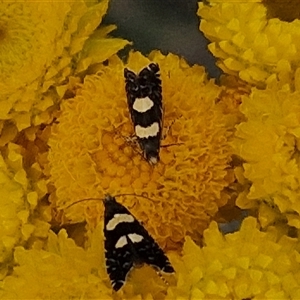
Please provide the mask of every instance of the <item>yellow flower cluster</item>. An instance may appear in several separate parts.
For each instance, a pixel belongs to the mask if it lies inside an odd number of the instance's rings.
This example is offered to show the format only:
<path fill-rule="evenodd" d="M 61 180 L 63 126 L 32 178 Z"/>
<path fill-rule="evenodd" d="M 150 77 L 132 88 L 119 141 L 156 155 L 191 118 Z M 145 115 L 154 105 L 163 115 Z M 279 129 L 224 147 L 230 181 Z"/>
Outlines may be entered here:
<path fill-rule="evenodd" d="M 14 272 L 12 276 L 7 276 L 1 284 L 0 299 L 94 299 L 111 299 L 111 289 L 105 273 L 103 252 L 98 250 L 103 247 L 103 236 L 101 240 L 99 230 L 95 230 L 95 235 L 97 235 L 97 239 L 95 238 L 92 246 L 86 252 L 83 248 L 76 246 L 72 239 L 68 239 L 64 229 L 56 236 L 53 232 L 49 232 L 46 250 L 34 249 L 26 250 L 22 247 L 17 247 L 14 254 L 15 260 L 18 266 L 14 268 Z"/>
<path fill-rule="evenodd" d="M 58 235 L 50 232 L 45 250 L 35 249 L 26 250 L 22 247 L 17 247 L 14 254 L 18 266 L 15 267 L 13 275 L 7 276 L 1 284 L 0 295 L 0 299 L 115 299 L 165 299 L 167 286 L 151 267 L 147 266 L 137 269 L 132 270 L 124 287 L 117 294 L 113 292 L 105 268 L 103 226 L 101 222 L 90 236 L 90 247 L 84 249 L 76 245 L 72 239 L 68 238 L 65 231 L 61 230 Z"/>
<path fill-rule="evenodd" d="M 292 92 L 287 84 L 282 88 L 276 81 L 264 90 L 253 89 L 249 97 L 244 97 L 243 102 L 240 109 L 248 120 L 237 126 L 236 138 L 234 143 L 236 153 L 242 157 L 245 161 L 244 166 L 244 176 L 253 183 L 247 195 L 241 194 L 238 200 L 238 206 L 245 208 L 255 207 L 258 200 L 268 204 L 261 207 L 261 214 L 260 219 L 264 227 L 275 221 L 276 211 L 270 213 L 271 209 L 267 209 L 267 206 L 275 206 L 281 214 L 287 217 L 289 225 L 300 228 L 300 188 L 299 184 L 300 180 L 300 163 L 299 159 L 300 131 L 300 90 Z"/>
<path fill-rule="evenodd" d="M 0 145 L 4 145 L 15 137 L 18 131 L 28 127 L 32 124 L 51 123 L 51 113 L 65 93 L 73 76 L 86 70 L 88 66 L 96 62 L 102 62 L 127 44 L 126 40 L 116 39 L 106 39 L 107 34 L 116 27 L 110 26 L 96 30 L 108 6 L 108 0 L 103 0 L 99 2 L 74 1 L 40 1 L 36 2 L 16 1 L 1 1 L 0 6 L 0 96 L 0 128 L 1 132 Z"/>
<path fill-rule="evenodd" d="M 224 72 L 232 75 L 239 76 L 242 80 L 260 87 L 264 87 L 269 80 L 275 75 L 280 79 L 282 83 L 291 83 L 295 73 L 298 69 L 300 62 L 299 51 L 300 53 L 300 20 L 297 19 L 292 22 L 284 22 L 277 18 L 267 19 L 268 12 L 266 7 L 259 1 L 250 1 L 243 3 L 236 3 L 232 1 L 220 0 L 222 1 L 211 1 L 209 5 L 205 5 L 201 2 L 199 6 L 198 14 L 201 18 L 200 29 L 211 42 L 209 49 L 218 60 L 217 64 Z"/>
<path fill-rule="evenodd" d="M 266 232 L 262 232 L 257 229 L 257 222 L 255 218 L 249 217 L 243 221 L 240 231 L 224 236 L 219 232 L 217 223 L 213 222 L 204 233 L 205 247 L 199 248 L 188 236 L 184 246 L 182 258 L 171 256 L 172 261 L 178 274 L 177 286 L 169 288 L 166 299 L 287 299 L 299 299 L 300 289 L 299 281 L 300 275 L 299 265 L 300 257 L 298 250 L 300 245 L 298 240 L 282 236 L 276 228 L 271 228 Z"/>
<path fill-rule="evenodd" d="M 172 54 L 165 56 L 155 50 L 146 58 L 138 52 L 131 52 L 126 64 L 114 54 L 129 42 L 106 37 L 115 26 L 98 27 L 108 7 L 108 0 L 72 0 L 51 2 L 1 1 L 0 6 L 0 214 L 0 299 L 160 299 L 294 299 L 300 296 L 300 239 L 289 237 L 293 225 L 295 237 L 300 230 L 300 57 L 300 20 L 285 17 L 277 20 L 275 7 L 269 0 L 240 3 L 236 1 L 210 1 L 209 5 L 200 4 L 198 13 L 202 19 L 200 28 L 211 41 L 209 48 L 219 60 L 218 64 L 225 72 L 218 85 L 208 79 L 204 67 L 190 66 L 182 59 Z M 115 294 L 105 268 L 103 225 L 103 196 L 108 193 L 114 196 L 136 216 L 165 251 L 175 270 L 175 274 L 163 274 L 164 282 L 149 265 L 132 269 L 123 288 Z M 123 73 L 125 67 L 137 72 L 151 62 L 159 63 L 161 72 L 164 112 L 163 137 L 159 163 L 153 167 L 144 159 L 137 144 L 130 138 L 134 133 L 127 105 Z M 223 236 L 213 219 L 223 222 L 244 218 L 240 209 L 252 209 L 257 218 L 249 217 L 243 220 L 240 231 Z M 75 229 L 71 235 L 64 230 L 71 221 Z M 89 224 L 82 233 L 77 221 Z M 77 200 L 98 198 L 82 202 Z"/>
<path fill-rule="evenodd" d="M 207 78 L 204 68 L 197 66 L 189 67 L 186 62 L 174 55 L 164 56 L 158 52 L 153 52 L 148 59 L 137 52 L 130 55 L 127 67 L 137 72 L 152 60 L 160 65 L 162 82 L 164 109 L 164 129 L 167 137 L 162 141 L 161 161 L 154 167 L 144 160 L 137 147 L 125 139 L 134 133 L 127 106 L 123 76 L 124 64 L 116 57 L 109 60 L 108 66 L 102 67 L 96 76 L 87 76 L 83 85 L 77 89 L 77 96 L 63 103 L 57 125 L 53 126 L 52 135 L 49 141 L 49 156 L 51 179 L 56 189 L 55 194 L 50 196 L 58 209 L 63 209 L 80 199 L 94 197 L 100 197 L 99 201 L 80 203 L 64 210 L 67 217 L 74 222 L 85 219 L 92 225 L 103 219 L 103 207 L 101 200 L 106 192 L 113 195 L 132 193 L 149 197 L 147 198 L 128 196 L 118 200 L 129 207 L 136 217 L 142 221 L 162 246 L 166 244 L 172 249 L 176 243 L 183 241 L 185 235 L 190 234 L 197 240 L 221 205 L 226 204 L 229 196 L 222 191 L 234 180 L 227 169 L 231 158 L 232 149 L 228 142 L 232 136 L 233 128 L 227 125 L 227 119 L 222 105 L 216 103 L 222 89 Z"/>
<path fill-rule="evenodd" d="M 86 250 L 76 245 L 73 240 L 68 238 L 63 229 L 57 236 L 50 232 L 45 250 L 35 249 L 26 250 L 22 247 L 17 247 L 14 256 L 18 265 L 14 267 L 14 273 L 3 280 L 1 284 L 0 295 L 2 299 L 130 299 L 160 299 L 247 299 L 251 298 L 264 299 L 296 299 L 300 292 L 299 280 L 300 276 L 299 264 L 300 260 L 299 249 L 299 241 L 281 234 L 277 228 L 271 228 L 266 232 L 261 232 L 257 227 L 257 221 L 252 216 L 243 221 L 240 231 L 235 233 L 224 236 L 219 232 L 217 225 L 214 221 L 204 233 L 204 247 L 201 248 L 192 241 L 190 237 L 186 237 L 182 255 L 175 252 L 167 253 L 176 271 L 175 275 L 163 275 L 168 283 L 168 287 L 157 275 L 154 270 L 146 266 L 131 271 L 123 288 L 117 293 L 113 293 L 104 266 L 103 235 L 103 224 L 99 225 L 90 236 L 90 246 Z"/>
<path fill-rule="evenodd" d="M 46 183 L 42 180 L 38 180 L 40 176 L 35 176 L 36 182 L 33 185 L 28 178 L 23 163 L 23 151 L 21 147 L 15 144 L 10 143 L 0 156 L 0 191 L 1 196 L 0 203 L 0 234 L 1 238 L 0 245 L 0 278 L 2 279 L 6 274 L 8 270 L 13 264 L 12 258 L 14 247 L 18 245 L 22 245 L 31 239 L 31 243 L 38 238 L 46 238 L 50 225 L 44 221 L 35 211 L 37 207 L 38 199 L 46 193 Z M 35 173 L 42 173 L 36 168 Z M 32 166 L 32 172 L 36 166 Z"/>

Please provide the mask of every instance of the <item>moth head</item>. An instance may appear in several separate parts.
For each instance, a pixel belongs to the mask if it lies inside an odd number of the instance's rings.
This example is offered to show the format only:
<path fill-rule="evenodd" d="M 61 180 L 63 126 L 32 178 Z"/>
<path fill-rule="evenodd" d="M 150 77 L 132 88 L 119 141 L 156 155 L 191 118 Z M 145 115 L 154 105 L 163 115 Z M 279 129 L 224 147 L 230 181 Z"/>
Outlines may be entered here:
<path fill-rule="evenodd" d="M 105 194 L 105 196 L 103 200 L 104 204 L 105 204 L 111 201 L 113 202 L 117 202 L 116 201 L 115 197 L 114 197 L 109 194 Z"/>

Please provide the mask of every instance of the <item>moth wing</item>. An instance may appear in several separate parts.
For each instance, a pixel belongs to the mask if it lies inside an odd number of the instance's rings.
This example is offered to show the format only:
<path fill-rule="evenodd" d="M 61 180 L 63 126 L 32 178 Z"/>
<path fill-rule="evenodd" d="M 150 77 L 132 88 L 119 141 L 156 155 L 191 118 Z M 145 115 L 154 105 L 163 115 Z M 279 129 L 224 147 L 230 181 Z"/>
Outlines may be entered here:
<path fill-rule="evenodd" d="M 138 91 L 139 90 L 138 77 L 135 73 L 130 70 L 126 68 L 124 70 L 125 85 L 125 89 L 127 98 L 127 101 L 131 116 L 132 118 L 132 107 L 134 102 L 136 98 L 136 95 L 135 95 Z"/>
<path fill-rule="evenodd" d="M 126 280 L 126 278 L 128 274 L 133 267 L 133 261 L 131 251 L 130 253 L 129 245 L 127 245 L 120 249 L 116 249 L 110 252 L 106 252 L 105 254 L 106 258 L 106 264 L 107 272 L 109 276 L 112 286 L 115 291 L 118 291 L 124 284 Z"/>
<path fill-rule="evenodd" d="M 154 240 L 143 226 L 139 222 L 137 226 L 135 232 L 139 235 L 144 237 L 140 242 L 133 244 L 138 261 L 145 263 L 154 267 L 164 272 L 173 274 L 174 270 L 169 260 L 155 240 Z"/>
<path fill-rule="evenodd" d="M 124 284 L 127 276 L 130 271 L 135 265 L 139 265 L 145 263 L 150 265 L 162 271 L 170 273 L 175 272 L 164 252 L 146 230 L 130 212 L 126 207 L 116 201 L 114 197 L 107 195 L 104 202 L 105 208 L 105 216 L 104 220 L 105 226 L 104 230 L 105 240 L 105 252 L 107 272 L 110 278 L 112 286 L 115 291 L 119 290 Z M 117 222 L 111 222 L 116 216 Z"/>

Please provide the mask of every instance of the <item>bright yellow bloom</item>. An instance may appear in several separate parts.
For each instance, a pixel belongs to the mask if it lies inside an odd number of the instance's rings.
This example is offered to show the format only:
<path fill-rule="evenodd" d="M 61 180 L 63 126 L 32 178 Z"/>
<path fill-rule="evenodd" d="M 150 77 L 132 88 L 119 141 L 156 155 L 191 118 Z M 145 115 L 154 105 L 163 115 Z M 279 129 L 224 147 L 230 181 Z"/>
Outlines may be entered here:
<path fill-rule="evenodd" d="M 2 283 L 0 293 L 0 299 L 115 299 L 116 295 L 120 299 L 164 299 L 167 287 L 152 268 L 145 266 L 141 268 L 136 268 L 131 271 L 123 288 L 119 291 L 117 295 L 113 292 L 105 267 L 104 250 L 103 224 L 101 223 L 94 231 L 90 238 L 90 246 L 86 249 L 77 246 L 72 239 L 68 238 L 66 233 L 63 229 L 57 236 L 52 232 L 50 232 L 45 250 L 35 249 L 26 250 L 22 247 L 17 247 L 14 254 L 15 260 L 17 264 L 12 275 L 6 277 Z"/>
<path fill-rule="evenodd" d="M 30 239 L 32 243 L 37 238 L 46 238 L 50 225 L 43 221 L 36 211 L 38 199 L 46 193 L 46 184 L 36 176 L 32 176 L 31 179 L 35 179 L 35 183 L 31 185 L 31 181 L 27 177 L 28 175 L 23 166 L 22 148 L 15 144 L 8 144 L 7 148 L 3 151 L 3 155 L 0 156 L 0 191 L 1 196 L 0 203 L 0 234 L 1 238 L 0 245 L 0 278 L 6 275 L 7 270 L 13 265 L 12 258 L 13 249 L 17 245 L 22 245 Z M 42 173 L 36 169 L 35 173 Z M 32 166 L 32 172 L 36 166 Z"/>
<path fill-rule="evenodd" d="M 243 221 L 240 231 L 223 236 L 218 229 L 217 223 L 213 222 L 204 233 L 204 247 L 200 248 L 187 236 L 183 251 L 183 258 L 179 257 L 175 254 L 170 257 L 175 269 L 178 279 L 176 288 L 170 286 L 166 299 L 290 299 L 299 298 L 300 288 L 299 280 L 300 274 L 299 264 L 300 258 L 298 251 L 300 245 L 298 239 L 293 239 L 281 234 L 277 229 L 273 228 L 266 232 L 262 232 L 257 229 L 257 222 L 255 218 L 249 217 Z"/>
<path fill-rule="evenodd" d="M 201 18 L 200 29 L 211 42 L 209 49 L 218 60 L 217 65 L 226 73 L 239 76 L 242 80 L 263 88 L 274 74 L 284 83 L 291 83 L 293 86 L 293 78 L 296 71 L 299 66 L 300 60 L 299 54 L 300 50 L 300 20 L 297 19 L 292 22 L 284 22 L 277 18 L 268 19 L 268 9 L 259 1 L 240 3 L 235 3 L 222 0 L 217 2 L 211 1 L 210 6 L 200 3 L 198 13 Z"/>
<path fill-rule="evenodd" d="M 117 294 L 113 293 L 104 267 L 105 263 L 103 248 L 103 223 L 99 225 L 90 236 L 90 246 L 84 249 L 76 245 L 73 240 L 68 238 L 63 229 L 57 236 L 50 232 L 45 250 L 41 250 L 34 247 L 28 251 L 21 247 L 16 248 L 14 256 L 18 265 L 14 267 L 14 273 L 6 277 L 1 284 L 0 298 L 5 299 L 63 299 L 67 298 L 96 299 L 170 299 L 244 299 L 253 297 L 267 299 L 296 299 L 300 291 L 299 279 L 300 273 L 299 266 L 300 256 L 298 252 L 299 246 L 299 241 L 288 237 L 275 228 L 271 228 L 266 232 L 262 232 L 257 229 L 257 222 L 254 218 L 250 217 L 244 220 L 240 231 L 235 233 L 224 236 L 219 232 L 217 225 L 214 221 L 204 233 L 204 247 L 200 248 L 187 236 L 182 254 L 175 253 L 167 253 L 176 271 L 175 275 L 163 275 L 169 283 L 169 287 L 159 278 L 153 269 L 148 266 L 133 269 L 130 273 L 124 286 Z"/>
<path fill-rule="evenodd" d="M 107 10 L 108 0 L 103 0 L 99 3 L 78 0 L 74 1 L 5 1 L 0 4 L 0 108 L 1 145 L 14 138 L 16 132 L 28 127 L 32 124 L 37 125 L 43 123 L 49 123 L 51 119 L 51 112 L 57 105 L 67 89 L 70 77 L 86 70 L 91 64 L 102 62 L 127 44 L 126 40 L 116 39 L 107 39 L 107 35 L 114 27 L 101 28 L 95 31 Z M 3 132 L 5 136 L 2 140 Z"/>
<path fill-rule="evenodd" d="M 57 236 L 51 231 L 49 235 L 46 250 L 42 250 L 36 249 L 26 250 L 22 247 L 17 247 L 14 254 L 15 260 L 18 266 L 14 268 L 14 272 L 12 276 L 7 276 L 2 283 L 2 289 L 0 293 L 1 299 L 83 299 L 111 299 L 111 289 L 105 273 L 103 252 L 98 250 L 102 248 L 103 239 L 94 239 L 93 246 L 86 251 L 83 248 L 76 246 L 72 239 L 68 239 L 64 229 Z M 99 229 L 94 232 L 99 236 Z"/>
<path fill-rule="evenodd" d="M 153 52 L 150 56 L 150 60 L 139 53 L 132 53 L 126 66 L 137 72 L 152 60 L 160 64 L 164 106 L 164 126 L 166 137 L 162 142 L 161 161 L 154 167 L 144 160 L 138 148 L 124 138 L 133 135 L 133 126 L 130 121 L 125 92 L 123 75 L 124 65 L 117 57 L 112 58 L 107 66 L 102 67 L 97 76 L 87 76 L 83 85 L 77 89 L 76 97 L 65 102 L 61 108 L 62 112 L 57 125 L 53 126 L 53 134 L 49 141 L 50 149 L 49 156 L 51 179 L 57 191 L 50 197 L 59 210 L 81 199 L 91 197 L 103 198 L 105 193 L 115 194 L 132 193 L 145 195 L 151 199 L 129 196 L 117 199 L 130 209 L 137 218 L 140 219 L 163 247 L 166 243 L 171 247 L 176 243 L 183 241 L 185 234 L 190 234 L 198 239 L 212 217 L 227 201 L 229 197 L 223 190 L 233 179 L 227 170 L 232 152 L 228 142 L 232 136 L 232 127 L 227 126 L 227 117 L 223 111 L 223 106 L 216 103 L 222 89 L 214 84 L 213 80 L 208 80 L 204 68 L 199 66 L 189 67 L 186 62 L 174 55 L 164 56 L 158 52 Z M 75 205 L 65 210 L 67 217 L 73 221 L 80 221 L 86 218 L 90 224 L 98 223 L 103 217 L 103 206 L 101 200 Z"/>
<path fill-rule="evenodd" d="M 300 228 L 300 164 L 299 156 L 300 134 L 300 90 L 292 92 L 288 85 L 282 87 L 276 81 L 264 90 L 254 89 L 249 97 L 244 97 L 241 110 L 248 120 L 238 125 L 236 134 L 235 145 L 236 153 L 244 159 L 244 176 L 252 183 L 248 194 L 240 194 L 237 205 L 244 208 L 254 207 L 260 202 L 269 204 L 263 204 L 260 210 L 260 219 L 263 226 L 270 224 L 276 219 L 276 210 L 285 215 L 277 217 L 287 217 L 289 225 Z"/>

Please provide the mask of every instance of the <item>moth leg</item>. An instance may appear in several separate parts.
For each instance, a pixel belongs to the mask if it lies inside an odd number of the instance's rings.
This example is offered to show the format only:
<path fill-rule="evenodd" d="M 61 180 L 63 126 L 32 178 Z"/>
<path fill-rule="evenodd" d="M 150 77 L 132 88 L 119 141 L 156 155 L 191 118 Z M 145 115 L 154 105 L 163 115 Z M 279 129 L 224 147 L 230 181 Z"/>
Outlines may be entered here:
<path fill-rule="evenodd" d="M 141 151 L 139 146 L 137 142 L 131 143 L 133 142 L 129 142 L 133 147 L 132 146 L 133 151 L 137 153 L 137 154 L 141 156 L 142 159 L 144 159 L 144 155 L 142 151 Z"/>
<path fill-rule="evenodd" d="M 167 137 L 170 130 L 174 123 L 175 123 L 176 119 L 175 119 L 166 127 L 165 131 L 162 136 L 162 140 L 166 139 L 166 137 Z M 161 145 L 161 148 L 164 148 L 172 146 L 181 145 L 185 143 L 173 143 L 171 144 Z"/>
<path fill-rule="evenodd" d="M 167 128 L 162 130 L 164 131 L 161 138 L 162 140 L 166 139 L 166 136 L 167 138 L 169 132 L 175 121 L 175 119 L 170 123 L 172 124 L 170 124 L 166 127 Z"/>
<path fill-rule="evenodd" d="M 170 130 L 174 123 L 175 123 L 176 119 L 174 118 L 172 122 L 168 125 L 164 131 L 164 133 L 162 135 L 162 140 L 164 140 L 167 136 Z M 183 117 L 181 116 L 183 115 L 179 116 L 179 118 Z"/>
<path fill-rule="evenodd" d="M 147 160 L 145 157 L 145 153 L 141 148 L 138 138 L 135 134 L 133 134 L 130 136 L 125 136 L 118 132 L 119 135 L 124 139 L 126 143 L 132 147 L 133 151 L 134 151 L 139 155 L 143 158 L 141 159 Z"/>
<path fill-rule="evenodd" d="M 171 144 L 161 145 L 161 148 L 165 148 L 173 146 L 183 145 L 185 143 L 175 143 Z"/>
<path fill-rule="evenodd" d="M 132 147 L 133 151 L 140 155 L 144 160 L 144 155 L 140 148 L 138 141 L 138 137 L 134 134 L 133 134 L 130 136 L 125 136 L 121 134 L 117 129 L 116 131 L 125 141 L 128 145 Z"/>
<path fill-rule="evenodd" d="M 122 136 L 126 142 L 131 144 L 138 145 L 138 143 L 137 139 L 138 139 L 136 135 L 134 134 L 130 136 Z"/>
<path fill-rule="evenodd" d="M 122 138 L 124 139 L 126 143 L 137 145 L 138 145 L 137 138 L 137 137 L 134 133 L 130 136 L 126 136 L 122 134 L 119 130 L 115 128 L 114 131 L 115 129 L 116 134 L 117 134 Z"/>

